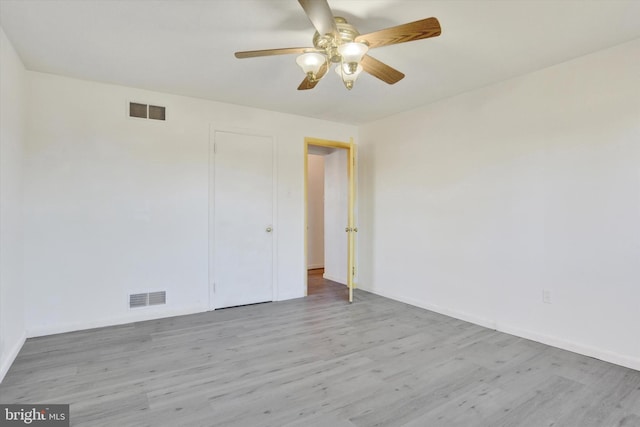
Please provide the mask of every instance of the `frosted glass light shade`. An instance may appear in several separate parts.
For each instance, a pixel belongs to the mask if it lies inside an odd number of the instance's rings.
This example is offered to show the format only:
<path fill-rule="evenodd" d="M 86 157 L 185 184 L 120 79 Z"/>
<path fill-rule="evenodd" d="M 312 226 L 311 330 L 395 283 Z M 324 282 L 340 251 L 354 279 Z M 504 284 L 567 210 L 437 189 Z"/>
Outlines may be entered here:
<path fill-rule="evenodd" d="M 305 74 L 311 74 L 315 76 L 319 71 L 321 67 L 326 61 L 325 56 L 321 54 L 313 52 L 309 52 L 301 55 L 296 58 L 296 62 L 302 69 Z"/>
<path fill-rule="evenodd" d="M 354 72 L 350 74 L 347 74 L 346 71 L 348 67 L 348 64 L 339 64 L 335 69 L 335 71 L 341 78 L 344 84 L 347 89 L 351 90 L 355 82 L 359 75 L 363 71 L 363 67 L 358 63 Z"/>
<path fill-rule="evenodd" d="M 359 63 L 368 50 L 368 46 L 363 43 L 349 42 L 351 43 L 345 43 L 337 47 L 338 52 L 341 56 L 344 63 Z"/>
<path fill-rule="evenodd" d="M 347 74 L 347 64 L 340 65 L 340 64 L 335 68 L 335 72 L 341 77 L 344 82 L 351 81 L 355 81 L 359 75 L 363 70 L 363 68 L 359 63 L 357 66 L 356 71 L 350 74 Z"/>

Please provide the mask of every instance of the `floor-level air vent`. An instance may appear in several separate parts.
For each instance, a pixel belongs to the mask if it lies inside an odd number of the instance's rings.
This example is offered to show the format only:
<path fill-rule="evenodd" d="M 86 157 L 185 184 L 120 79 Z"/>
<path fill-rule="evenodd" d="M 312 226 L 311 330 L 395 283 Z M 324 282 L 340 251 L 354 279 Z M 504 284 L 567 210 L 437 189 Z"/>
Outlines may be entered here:
<path fill-rule="evenodd" d="M 166 121 L 166 107 L 130 102 L 129 105 L 129 117 Z"/>
<path fill-rule="evenodd" d="M 166 291 L 158 291 L 156 292 L 145 293 L 131 294 L 129 296 L 129 307 L 134 308 L 143 307 L 153 305 L 159 305 L 166 304 Z"/>
<path fill-rule="evenodd" d="M 166 292 L 164 291 L 161 291 L 157 292 L 152 292 L 148 294 L 148 304 L 151 305 L 158 305 L 165 304 L 166 302 Z"/>

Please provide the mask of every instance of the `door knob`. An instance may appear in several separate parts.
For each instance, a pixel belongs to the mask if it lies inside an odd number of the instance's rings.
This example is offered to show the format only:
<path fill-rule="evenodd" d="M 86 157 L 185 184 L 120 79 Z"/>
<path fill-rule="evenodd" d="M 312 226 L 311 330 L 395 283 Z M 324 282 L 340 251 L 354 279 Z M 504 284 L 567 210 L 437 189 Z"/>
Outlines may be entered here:
<path fill-rule="evenodd" d="M 266 232 L 268 233 L 272 232 L 272 226 L 271 228 L 270 226 L 266 228 Z"/>

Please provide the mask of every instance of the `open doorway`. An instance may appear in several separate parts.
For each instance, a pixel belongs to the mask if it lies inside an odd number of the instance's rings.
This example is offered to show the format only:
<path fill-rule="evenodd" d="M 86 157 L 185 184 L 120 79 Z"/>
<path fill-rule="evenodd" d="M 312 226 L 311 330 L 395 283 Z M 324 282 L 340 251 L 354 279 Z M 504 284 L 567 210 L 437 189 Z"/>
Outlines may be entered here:
<path fill-rule="evenodd" d="M 321 295 L 352 301 L 353 277 L 349 273 L 353 271 L 353 214 L 353 188 L 352 179 L 353 145 L 349 143 L 307 139 L 305 144 L 306 202 L 306 241 L 307 295 Z"/>

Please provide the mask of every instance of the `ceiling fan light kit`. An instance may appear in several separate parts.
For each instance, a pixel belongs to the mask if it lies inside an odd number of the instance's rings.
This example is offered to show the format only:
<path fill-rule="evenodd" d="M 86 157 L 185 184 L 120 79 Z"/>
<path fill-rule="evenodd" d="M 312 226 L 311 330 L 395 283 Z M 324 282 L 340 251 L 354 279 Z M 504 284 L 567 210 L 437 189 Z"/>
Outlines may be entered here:
<path fill-rule="evenodd" d="M 299 54 L 296 61 L 306 75 L 298 90 L 313 89 L 333 64 L 338 64 L 335 69 L 347 89 L 351 90 L 359 74 L 364 71 L 389 84 L 393 84 L 405 77 L 402 73 L 368 55 L 368 51 L 373 48 L 438 36 L 442 33 L 438 20 L 433 17 L 362 35 L 342 17 L 334 17 L 326 0 L 298 0 L 316 30 L 313 39 L 313 47 L 303 48 L 288 48 L 238 52 L 234 53 L 237 58 L 244 58 L 295 53 Z"/>
<path fill-rule="evenodd" d="M 332 41 L 331 45 L 325 49 L 327 53 L 308 52 L 302 54 L 297 57 L 296 61 L 311 82 L 316 82 L 326 75 L 319 73 L 324 63 L 328 67 L 330 67 L 330 62 L 337 62 L 338 64 L 335 69 L 337 74 L 341 77 L 346 88 L 350 90 L 353 86 L 358 74 L 362 71 L 361 60 L 368 50 L 368 46 L 364 43 L 348 42 L 336 46 Z"/>

